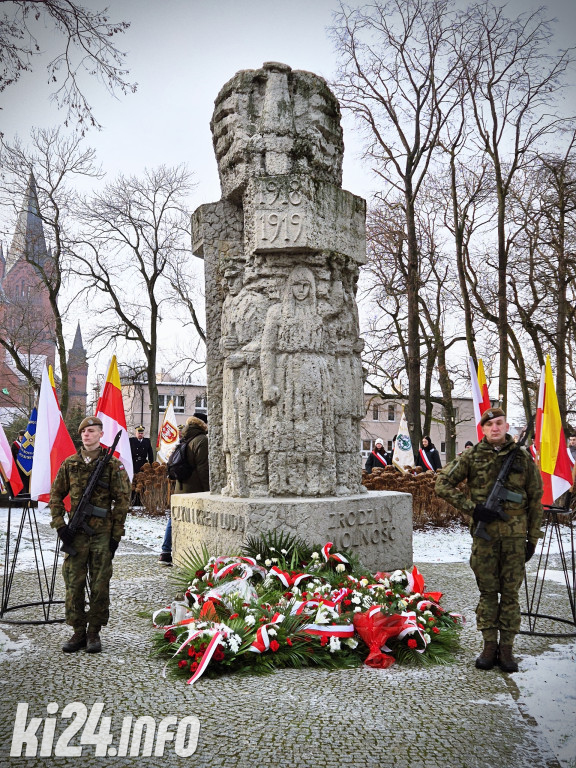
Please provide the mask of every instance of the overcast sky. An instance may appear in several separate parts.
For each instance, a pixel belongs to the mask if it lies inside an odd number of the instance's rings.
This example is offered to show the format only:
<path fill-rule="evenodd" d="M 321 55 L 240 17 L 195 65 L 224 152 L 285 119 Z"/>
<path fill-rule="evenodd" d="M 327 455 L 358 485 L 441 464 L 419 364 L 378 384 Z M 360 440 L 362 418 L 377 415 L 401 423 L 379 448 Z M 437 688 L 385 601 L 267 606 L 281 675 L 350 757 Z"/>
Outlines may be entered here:
<path fill-rule="evenodd" d="M 195 171 L 198 184 L 194 202 L 198 204 L 219 200 L 220 191 L 209 126 L 214 100 L 219 90 L 238 70 L 258 68 L 266 61 L 281 61 L 296 69 L 310 70 L 330 80 L 334 73 L 336 60 L 332 44 L 326 33 L 338 0 L 132 0 L 84 0 L 84 4 L 96 8 L 108 5 L 112 19 L 129 21 L 132 25 L 126 34 L 117 37 L 117 46 L 126 52 L 132 80 L 138 83 L 138 93 L 114 99 L 96 82 L 89 82 L 90 101 L 104 130 L 90 132 L 88 140 L 96 149 L 104 169 L 112 178 L 117 172 L 140 173 L 145 166 L 186 162 Z M 24 73 L 19 83 L 0 95 L 0 127 L 9 139 L 17 133 L 24 139 L 32 126 L 50 127 L 64 118 L 49 102 L 46 75 L 38 59 L 32 73 Z M 375 183 L 369 169 L 359 162 L 359 146 L 350 122 L 345 119 L 344 187 L 357 194 L 368 197 Z M 559 48 L 574 44 L 576 33 L 576 0 L 550 0 L 546 5 L 551 16 L 559 19 L 557 40 Z M 509 4 L 511 14 L 536 8 L 541 4 L 530 0 L 515 0 Z"/>
<path fill-rule="evenodd" d="M 113 0 L 83 0 L 83 4 L 100 10 L 107 3 L 112 20 L 128 20 L 132 25 L 126 34 L 117 37 L 117 46 L 127 53 L 126 62 L 132 81 L 138 82 L 138 93 L 114 99 L 95 80 L 88 83 L 89 100 L 104 130 L 88 132 L 88 143 L 93 146 L 110 181 L 118 172 L 140 174 L 145 167 L 186 162 L 195 173 L 197 184 L 192 207 L 221 198 L 209 126 L 215 98 L 221 88 L 238 70 L 259 68 L 264 61 L 281 61 L 296 69 L 310 70 L 330 80 L 335 72 L 336 56 L 326 31 L 339 4 L 337 0 Z M 49 101 L 49 90 L 41 58 L 36 59 L 33 73 L 23 73 L 19 83 L 0 94 L 0 127 L 9 141 L 17 134 L 26 140 L 31 128 L 57 126 L 65 117 Z M 368 198 L 378 183 L 359 159 L 360 145 L 349 119 L 344 116 L 344 188 Z M 550 18 L 558 18 L 556 42 L 559 48 L 574 44 L 576 29 L 576 0 L 551 0 L 546 4 Z M 530 0 L 514 0 L 508 4 L 510 15 L 537 8 L 541 4 Z M 39 40 L 51 47 L 48 32 Z M 9 3 L 2 2 L 1 11 L 8 10 Z M 360 5 L 359 0 L 352 0 L 351 5 Z"/>

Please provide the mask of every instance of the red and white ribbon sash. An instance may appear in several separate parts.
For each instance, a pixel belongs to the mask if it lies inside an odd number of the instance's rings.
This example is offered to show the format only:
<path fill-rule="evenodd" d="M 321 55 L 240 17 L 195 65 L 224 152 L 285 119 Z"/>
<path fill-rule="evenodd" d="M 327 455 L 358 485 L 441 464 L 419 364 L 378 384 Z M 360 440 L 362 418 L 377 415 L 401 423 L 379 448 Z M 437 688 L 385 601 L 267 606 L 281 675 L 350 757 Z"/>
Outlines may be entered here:
<path fill-rule="evenodd" d="M 419 453 L 422 460 L 425 465 L 429 470 L 433 470 L 433 467 L 428 457 L 423 449 L 419 449 Z"/>
<path fill-rule="evenodd" d="M 248 650 L 257 653 L 261 653 L 270 648 L 270 640 L 267 627 L 271 627 L 282 622 L 285 617 L 284 615 L 277 613 L 272 618 L 272 620 L 258 629 L 256 634 L 256 638 L 251 645 Z"/>
<path fill-rule="evenodd" d="M 302 627 L 305 633 L 320 636 L 329 637 L 333 636 L 338 637 L 352 637 L 354 634 L 354 628 L 353 624 L 338 625 L 336 624 L 325 625 L 309 624 Z"/>
<path fill-rule="evenodd" d="M 374 450 L 371 453 L 381 462 L 383 466 L 388 466 L 388 463 L 385 458 Z"/>

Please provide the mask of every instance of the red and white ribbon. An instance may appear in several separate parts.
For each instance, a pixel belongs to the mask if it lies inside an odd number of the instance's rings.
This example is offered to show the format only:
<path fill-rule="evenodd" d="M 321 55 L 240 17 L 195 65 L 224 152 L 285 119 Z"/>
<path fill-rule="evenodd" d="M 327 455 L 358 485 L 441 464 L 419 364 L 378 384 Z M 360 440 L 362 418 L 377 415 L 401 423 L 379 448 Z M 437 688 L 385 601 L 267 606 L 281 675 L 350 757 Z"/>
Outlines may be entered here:
<path fill-rule="evenodd" d="M 190 685 L 195 683 L 202 675 L 208 666 L 217 647 L 217 646 L 223 642 L 223 638 L 219 631 L 217 631 L 212 638 L 209 643 L 199 663 L 198 667 L 191 678 L 186 683 Z"/>
<path fill-rule="evenodd" d="M 332 636 L 339 637 L 352 637 L 354 634 L 354 628 L 353 624 L 338 625 L 336 624 L 327 625 L 309 624 L 303 627 L 304 632 L 317 636 L 332 637 Z"/>
<path fill-rule="evenodd" d="M 261 653 L 270 648 L 270 638 L 268 632 L 267 627 L 271 627 L 282 622 L 285 617 L 284 615 L 277 613 L 272 618 L 271 622 L 264 625 L 257 630 L 256 637 L 249 649 L 251 652 Z"/>
<path fill-rule="evenodd" d="M 275 576 L 280 579 L 283 585 L 288 589 L 293 586 L 297 586 L 305 579 L 314 577 L 310 574 L 300 573 L 292 576 L 289 572 L 281 570 L 278 566 L 272 566 L 269 576 Z"/>
<path fill-rule="evenodd" d="M 327 542 L 322 549 L 322 553 L 326 562 L 330 559 L 334 559 L 339 563 L 347 564 L 350 562 L 340 553 L 331 553 L 330 551 L 333 545 L 333 542 Z"/>
<path fill-rule="evenodd" d="M 433 467 L 430 461 L 430 460 L 423 449 L 419 449 L 419 454 L 422 461 L 429 470 L 433 470 Z"/>

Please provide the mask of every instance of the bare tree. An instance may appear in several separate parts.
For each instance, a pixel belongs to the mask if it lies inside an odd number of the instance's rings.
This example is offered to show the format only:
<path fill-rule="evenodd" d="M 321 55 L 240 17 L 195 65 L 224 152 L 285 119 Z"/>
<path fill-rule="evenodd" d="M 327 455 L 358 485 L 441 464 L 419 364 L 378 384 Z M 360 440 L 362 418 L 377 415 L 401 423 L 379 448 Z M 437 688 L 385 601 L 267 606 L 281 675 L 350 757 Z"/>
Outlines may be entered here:
<path fill-rule="evenodd" d="M 191 174 L 183 166 L 172 168 L 161 166 L 156 169 L 146 170 L 141 178 L 120 176 L 100 193 L 85 201 L 81 215 L 84 234 L 82 241 L 77 244 L 75 271 L 84 278 L 86 289 L 92 294 L 91 302 L 99 307 L 99 322 L 92 336 L 92 341 L 100 341 L 103 348 L 122 339 L 135 345 L 144 362 L 151 410 L 151 435 L 158 432 L 159 404 L 157 383 L 158 343 L 159 324 L 170 314 L 166 276 L 171 265 L 190 252 L 190 217 L 186 199 L 192 188 Z M 166 316 L 161 314 L 165 304 Z"/>
<path fill-rule="evenodd" d="M 94 149 L 84 147 L 82 138 L 76 135 L 65 137 L 59 129 L 45 130 L 34 129 L 31 134 L 30 148 L 17 139 L 12 145 L 4 142 L 0 145 L 0 176 L 2 183 L 0 190 L 0 205 L 12 212 L 15 219 L 23 198 L 33 183 L 35 214 L 42 223 L 42 232 L 35 233 L 35 237 L 43 240 L 44 234 L 49 244 L 49 253 L 39 254 L 40 243 L 33 243 L 21 255 L 32 268 L 38 284 L 29 286 L 28 303 L 32 300 L 34 291 L 39 287 L 48 296 L 49 312 L 38 315 L 38 309 L 28 322 L 35 324 L 36 332 L 45 335 L 47 327 L 51 327 L 60 371 L 60 406 L 65 416 L 68 408 L 68 378 L 67 349 L 63 326 L 67 309 L 62 296 L 63 283 L 69 273 L 70 259 L 70 244 L 73 240 L 72 210 L 75 204 L 76 194 L 73 184 L 77 177 L 98 178 L 101 174 L 95 163 Z M 32 385 L 36 386 L 36 372 L 26 354 L 26 346 L 31 338 L 24 320 L 22 325 L 6 336 L 0 334 L 0 343 L 10 354 L 16 367 Z M 20 300 L 12 305 L 11 312 L 22 313 L 28 306 Z"/>
<path fill-rule="evenodd" d="M 365 156 L 385 185 L 384 197 L 392 191 L 402 194 L 406 233 L 407 313 L 407 373 L 409 384 L 407 416 L 415 443 L 421 439 L 420 415 L 421 373 L 419 326 L 419 255 L 416 231 L 416 207 L 420 188 L 428 172 L 444 125 L 460 96 L 456 85 L 459 72 L 451 52 L 452 17 L 447 0 L 391 0 L 385 3 L 375 3 L 354 9 L 342 4 L 332 31 L 340 59 L 335 89 L 343 107 L 351 112 L 362 127 L 366 142 Z"/>
<path fill-rule="evenodd" d="M 549 51 L 552 35 L 552 28 L 542 9 L 510 19 L 505 16 L 504 9 L 486 1 L 472 6 L 462 14 L 457 47 L 474 117 L 476 148 L 490 159 L 493 170 L 496 196 L 497 274 L 497 307 L 485 317 L 496 323 L 499 340 L 499 396 L 505 409 L 508 397 L 508 367 L 510 339 L 508 309 L 508 287 L 511 239 L 509 230 L 508 200 L 515 177 L 547 136 L 556 131 L 563 119 L 547 114 L 563 84 L 563 78 L 572 59 L 567 51 L 553 57 Z"/>
<path fill-rule="evenodd" d="M 81 83 L 83 73 L 96 77 L 111 93 L 119 91 L 125 94 L 136 90 L 136 85 L 126 81 L 127 70 L 122 66 L 125 55 L 115 47 L 114 37 L 125 32 L 130 25 L 126 22 L 111 22 L 106 10 L 94 11 L 70 0 L 0 0 L 9 11 L 5 11 L 0 18 L 0 92 L 17 82 L 23 72 L 32 70 L 33 59 L 42 53 L 38 36 L 43 26 L 50 28 L 57 33 L 62 42 L 62 48 L 47 64 L 48 80 L 56 88 L 51 97 L 59 107 L 67 110 L 65 125 L 72 121 L 78 122 L 84 131 L 88 126 L 101 127 L 95 118 Z"/>

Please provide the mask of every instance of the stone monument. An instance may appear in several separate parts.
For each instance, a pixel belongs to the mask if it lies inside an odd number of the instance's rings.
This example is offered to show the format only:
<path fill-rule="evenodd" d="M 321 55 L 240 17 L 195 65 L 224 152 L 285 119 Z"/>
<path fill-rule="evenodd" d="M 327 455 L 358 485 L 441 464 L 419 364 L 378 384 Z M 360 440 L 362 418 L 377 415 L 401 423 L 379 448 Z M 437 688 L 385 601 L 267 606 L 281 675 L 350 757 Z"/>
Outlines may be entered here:
<path fill-rule="evenodd" d="M 193 216 L 193 253 L 204 259 L 206 287 L 208 410 L 211 493 L 172 496 L 173 546 L 175 561 L 188 546 L 205 543 L 212 552 L 238 551 L 245 535 L 280 527 L 322 544 L 327 541 L 358 553 L 367 567 L 393 569 L 412 565 L 412 520 L 410 495 L 366 491 L 361 484 L 360 422 L 364 415 L 361 339 L 355 298 L 359 267 L 366 260 L 365 201 L 341 188 L 343 147 L 339 103 L 321 77 L 271 61 L 258 70 L 239 71 L 217 96 L 211 126 L 222 191 L 221 201 L 201 206 Z"/>

